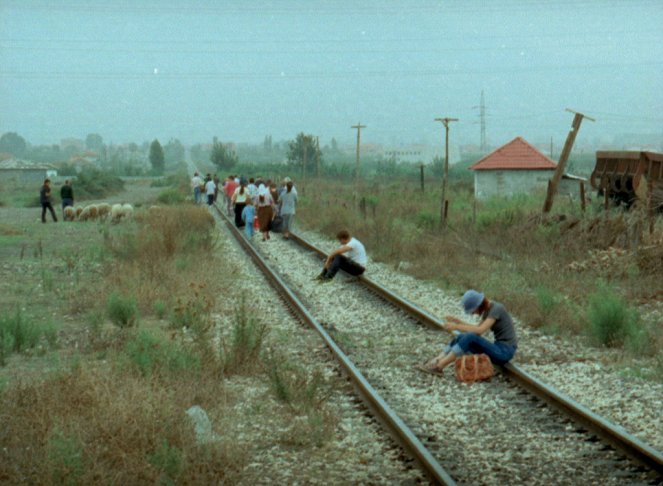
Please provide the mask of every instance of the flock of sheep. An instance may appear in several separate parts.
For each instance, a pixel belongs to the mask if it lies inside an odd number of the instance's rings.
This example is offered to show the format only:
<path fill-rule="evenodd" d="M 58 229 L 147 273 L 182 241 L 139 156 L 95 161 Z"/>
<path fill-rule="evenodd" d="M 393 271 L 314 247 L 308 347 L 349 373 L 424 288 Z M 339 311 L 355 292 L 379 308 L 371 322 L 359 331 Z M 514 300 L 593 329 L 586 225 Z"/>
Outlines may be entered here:
<path fill-rule="evenodd" d="M 115 224 L 123 219 L 130 219 L 133 215 L 134 209 L 131 204 L 115 204 L 111 205 L 107 203 L 101 203 L 99 204 L 94 204 L 83 207 L 79 206 L 68 206 L 64 208 L 64 217 L 65 221 L 86 221 L 90 220 L 95 221 L 104 221 L 109 220 Z"/>

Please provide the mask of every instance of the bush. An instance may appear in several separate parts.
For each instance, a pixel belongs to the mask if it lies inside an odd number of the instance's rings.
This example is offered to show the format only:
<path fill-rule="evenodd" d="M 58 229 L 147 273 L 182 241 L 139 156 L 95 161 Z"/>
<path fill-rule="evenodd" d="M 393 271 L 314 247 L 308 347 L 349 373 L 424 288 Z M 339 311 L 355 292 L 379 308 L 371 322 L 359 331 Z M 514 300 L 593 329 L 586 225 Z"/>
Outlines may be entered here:
<path fill-rule="evenodd" d="M 109 195 L 122 191 L 124 188 L 124 182 L 119 178 L 107 172 L 91 167 L 85 167 L 78 175 L 74 184 L 75 195 L 77 199 L 103 198 Z"/>
<path fill-rule="evenodd" d="M 267 328 L 265 324 L 259 322 L 250 316 L 244 302 L 243 301 L 235 316 L 235 321 L 230 342 L 222 344 L 221 354 L 222 358 L 222 365 L 224 372 L 228 374 L 253 370 L 257 366 L 262 345 L 267 332 Z"/>
<path fill-rule="evenodd" d="M 134 297 L 128 297 L 114 291 L 109 297 L 107 303 L 107 308 L 108 316 L 115 325 L 121 328 L 131 327 L 136 323 L 138 316 L 138 310 L 136 300 Z"/>
<path fill-rule="evenodd" d="M 67 436 L 60 430 L 57 427 L 49 439 L 47 449 L 49 466 L 52 472 L 52 479 L 54 484 L 77 484 L 84 471 L 83 462 L 83 448 L 81 442 L 76 438 Z"/>
<path fill-rule="evenodd" d="M 200 359 L 193 354 L 181 349 L 173 342 L 161 340 L 147 331 L 143 330 L 127 342 L 125 351 L 132 365 L 144 376 L 150 376 L 155 373 L 164 372 L 179 372 L 188 370 L 192 370 L 196 371 L 200 369 Z"/>
<path fill-rule="evenodd" d="M 161 484 L 174 484 L 175 481 L 181 473 L 184 465 L 184 460 L 182 451 L 175 446 L 171 446 L 166 439 L 163 439 L 157 448 L 148 458 L 149 462 L 160 471 L 165 477 Z"/>
<path fill-rule="evenodd" d="M 56 331 L 51 323 L 47 323 L 43 324 L 32 321 L 27 321 L 18 307 L 13 315 L 7 315 L 0 317 L 0 365 L 4 365 L 6 357 L 13 352 L 20 353 L 37 346 L 42 338 L 45 338 L 49 344 L 54 345 L 56 338 Z"/>
<path fill-rule="evenodd" d="M 610 347 L 616 347 L 621 346 L 630 339 L 635 338 L 638 334 L 636 326 L 638 319 L 636 310 L 631 308 L 611 289 L 602 283 L 596 293 L 592 294 L 589 299 L 588 317 L 590 334 L 599 344 Z"/>
<path fill-rule="evenodd" d="M 157 201 L 163 204 L 178 204 L 184 202 L 185 198 L 184 194 L 177 189 L 170 188 L 163 191 L 157 196 Z"/>

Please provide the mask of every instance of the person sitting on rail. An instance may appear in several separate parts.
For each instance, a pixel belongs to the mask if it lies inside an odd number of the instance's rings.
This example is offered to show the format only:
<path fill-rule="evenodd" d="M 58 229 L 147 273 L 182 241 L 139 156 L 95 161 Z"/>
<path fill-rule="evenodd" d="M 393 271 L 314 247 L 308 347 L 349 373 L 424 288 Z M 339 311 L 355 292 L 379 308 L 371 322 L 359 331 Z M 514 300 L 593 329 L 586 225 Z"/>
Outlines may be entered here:
<path fill-rule="evenodd" d="M 517 340 L 513 321 L 503 304 L 489 300 L 481 293 L 474 290 L 469 290 L 462 296 L 461 303 L 466 314 L 481 316 L 481 321 L 478 326 L 466 323 L 453 316 L 446 316 L 445 330 L 452 332 L 457 335 L 444 349 L 442 353 L 429 361 L 423 366 L 430 371 L 440 372 L 457 358 L 465 354 L 486 354 L 493 363 L 500 365 L 505 364 L 513 358 L 517 349 Z M 493 343 L 481 335 L 490 329 L 495 337 Z"/>
<path fill-rule="evenodd" d="M 354 276 L 358 276 L 364 273 L 366 268 L 367 257 L 364 245 L 355 238 L 353 238 L 347 230 L 340 230 L 336 236 L 341 244 L 341 246 L 330 253 L 326 260 L 322 273 L 315 278 L 322 282 L 331 281 L 339 270 L 343 270 Z"/>

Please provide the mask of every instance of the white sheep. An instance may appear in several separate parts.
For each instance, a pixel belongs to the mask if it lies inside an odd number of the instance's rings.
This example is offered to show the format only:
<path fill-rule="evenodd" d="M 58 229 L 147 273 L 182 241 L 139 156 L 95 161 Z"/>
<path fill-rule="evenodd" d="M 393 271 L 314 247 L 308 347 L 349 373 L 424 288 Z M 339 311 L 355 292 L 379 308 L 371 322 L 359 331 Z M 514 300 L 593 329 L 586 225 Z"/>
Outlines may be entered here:
<path fill-rule="evenodd" d="M 79 222 L 80 221 L 87 221 L 90 217 L 90 209 L 89 211 L 90 206 L 87 206 L 82 209 L 78 215 Z"/>
<path fill-rule="evenodd" d="M 122 204 L 113 204 L 111 208 L 110 217 L 111 215 L 111 221 L 115 223 L 120 221 L 123 215 L 123 209 Z"/>
<path fill-rule="evenodd" d="M 107 218 L 111 211 L 111 205 L 107 203 L 102 203 L 98 205 L 97 204 L 98 215 L 101 220 L 105 220 Z"/>
<path fill-rule="evenodd" d="M 130 204 L 126 203 L 122 205 L 123 212 L 125 218 L 130 219 L 133 217 L 134 207 Z"/>
<path fill-rule="evenodd" d="M 72 221 L 74 220 L 76 215 L 76 211 L 74 207 L 72 206 L 66 206 L 64 209 L 64 220 L 67 221 Z"/>

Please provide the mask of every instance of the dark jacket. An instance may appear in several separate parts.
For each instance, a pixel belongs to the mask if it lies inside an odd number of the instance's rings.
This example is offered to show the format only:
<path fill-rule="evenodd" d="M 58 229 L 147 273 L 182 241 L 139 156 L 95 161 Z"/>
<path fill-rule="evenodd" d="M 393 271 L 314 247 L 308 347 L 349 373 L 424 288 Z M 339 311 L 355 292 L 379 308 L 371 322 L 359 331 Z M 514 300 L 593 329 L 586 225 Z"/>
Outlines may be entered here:
<path fill-rule="evenodd" d="M 73 190 L 72 186 L 68 185 L 63 185 L 60 192 L 60 195 L 62 199 L 72 199 L 73 201 Z"/>
<path fill-rule="evenodd" d="M 40 188 L 40 203 L 49 203 L 51 200 L 51 188 L 45 184 Z"/>

